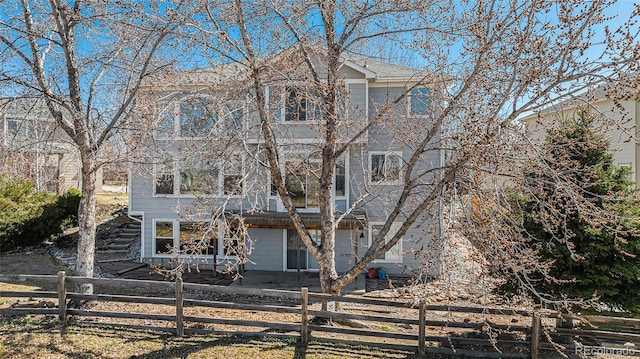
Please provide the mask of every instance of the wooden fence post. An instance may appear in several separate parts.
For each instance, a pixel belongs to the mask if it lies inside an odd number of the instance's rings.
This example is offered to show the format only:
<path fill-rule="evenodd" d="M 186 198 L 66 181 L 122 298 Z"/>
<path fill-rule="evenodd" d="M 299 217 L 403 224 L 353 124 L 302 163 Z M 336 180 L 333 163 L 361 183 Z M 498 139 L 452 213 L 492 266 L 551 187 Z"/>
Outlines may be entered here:
<path fill-rule="evenodd" d="M 176 311 L 176 336 L 184 336 L 183 306 L 183 282 L 182 278 L 181 273 L 178 273 L 176 277 L 175 284 Z"/>
<path fill-rule="evenodd" d="M 530 355 L 531 359 L 539 359 L 539 344 L 541 324 L 540 313 L 540 305 L 535 305 L 532 314 L 531 334 L 531 338 Z"/>
<path fill-rule="evenodd" d="M 58 297 L 59 315 L 59 319 L 63 324 L 66 323 L 67 306 L 66 295 L 66 275 L 65 271 L 60 271 L 57 273 L 58 279 Z"/>
<path fill-rule="evenodd" d="M 301 306 L 301 339 L 302 343 L 306 344 L 309 338 L 308 325 L 308 288 L 304 287 L 301 290 L 301 297 L 302 301 Z"/>
<path fill-rule="evenodd" d="M 426 320 L 426 307 L 424 303 L 420 303 L 419 310 L 419 320 L 418 343 L 418 355 L 425 355 L 425 336 L 426 330 L 425 326 Z"/>

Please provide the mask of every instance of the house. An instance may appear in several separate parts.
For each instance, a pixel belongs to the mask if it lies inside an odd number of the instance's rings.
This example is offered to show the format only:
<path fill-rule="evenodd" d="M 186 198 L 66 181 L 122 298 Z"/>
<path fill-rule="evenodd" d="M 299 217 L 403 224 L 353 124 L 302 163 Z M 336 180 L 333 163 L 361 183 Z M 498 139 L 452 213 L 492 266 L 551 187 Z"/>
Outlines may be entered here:
<path fill-rule="evenodd" d="M 543 141 L 548 129 L 553 127 L 558 121 L 576 116 L 579 111 L 588 110 L 597 118 L 597 124 L 610 140 L 610 146 L 614 156 L 613 160 L 615 165 L 619 167 L 628 167 L 631 171 L 631 179 L 636 182 L 636 187 L 640 189 L 640 152 L 637 139 L 640 122 L 640 99 L 637 94 L 629 96 L 621 94 L 614 99 L 601 87 L 569 101 L 565 101 L 545 109 L 537 113 L 531 114 L 521 119 L 526 125 L 535 144 Z"/>
<path fill-rule="evenodd" d="M 223 226 L 220 221 L 242 221 L 248 229 L 242 238 L 251 249 L 246 269 L 276 271 L 317 270 L 318 264 L 302 243 L 277 193 L 272 190 L 270 173 L 263 153 L 265 145 L 256 111 L 254 96 L 245 84 L 248 78 L 239 65 L 227 64 L 204 69 L 180 72 L 173 78 L 166 77 L 146 84 L 139 102 L 144 110 L 140 120 L 149 122 L 139 128 L 154 128 L 153 133 L 140 135 L 140 142 L 147 146 L 147 151 L 140 151 L 138 161 L 143 165 L 129 173 L 129 215 L 141 222 L 141 261 L 167 266 L 177 255 L 206 265 L 232 257 L 239 243 L 232 226 Z M 363 254 L 386 219 L 392 205 L 386 199 L 398 192 L 403 181 L 402 168 L 411 153 L 406 149 L 413 133 L 422 130 L 436 90 L 432 85 L 422 84 L 424 77 L 420 70 L 364 57 L 344 57 L 342 61 L 344 119 L 340 124 L 340 142 L 344 143 L 361 130 L 366 134 L 351 142 L 349 149 L 336 163 L 333 193 L 333 202 L 337 214 L 348 212 L 339 223 L 336 236 L 336 265 L 339 272 L 348 269 Z M 296 66 L 271 66 L 277 68 L 266 90 L 269 114 L 273 120 L 271 130 L 278 134 L 281 160 L 285 162 L 283 177 L 293 202 L 312 235 L 319 235 L 319 216 L 317 195 L 319 162 L 316 145 L 322 129 L 321 106 L 314 101 L 313 91 L 303 86 Z M 424 261 L 411 251 L 426 248 L 439 235 L 440 225 L 438 214 L 434 214 L 427 225 L 410 230 L 396 246 L 372 263 L 370 267 L 384 267 L 389 274 L 406 272 L 423 265 Z M 381 106 L 413 86 L 409 96 L 401 100 L 379 125 L 365 128 Z M 441 166 L 444 156 L 437 148 L 424 160 L 425 166 Z M 185 245 L 198 238 L 209 238 L 196 253 Z M 403 135 L 395 138 L 389 135 L 391 128 Z M 402 223 L 398 222 L 392 225 L 393 234 Z M 177 253 L 169 248 L 184 249 Z M 410 119 L 402 123 L 397 119 Z"/>
<path fill-rule="evenodd" d="M 44 190 L 60 194 L 65 193 L 72 188 L 80 188 L 80 160 L 78 152 L 66 135 L 56 124 L 42 100 L 28 98 L 15 98 L 0 103 L 0 122 L 1 140 L 0 147 L 2 172 L 11 176 L 21 176 L 33 182 L 38 190 Z"/>

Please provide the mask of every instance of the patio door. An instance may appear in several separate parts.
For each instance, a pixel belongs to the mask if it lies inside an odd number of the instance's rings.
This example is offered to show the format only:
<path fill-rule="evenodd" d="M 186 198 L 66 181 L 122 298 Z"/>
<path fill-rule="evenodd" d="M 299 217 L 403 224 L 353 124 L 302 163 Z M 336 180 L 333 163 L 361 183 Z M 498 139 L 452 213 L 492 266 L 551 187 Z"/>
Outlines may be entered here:
<path fill-rule="evenodd" d="M 287 229 L 286 242 L 286 252 L 287 256 L 286 261 L 286 270 L 318 270 L 318 263 L 314 256 L 309 252 L 295 229 Z M 309 231 L 314 242 L 319 243 L 320 239 L 320 230 L 309 230 Z"/>

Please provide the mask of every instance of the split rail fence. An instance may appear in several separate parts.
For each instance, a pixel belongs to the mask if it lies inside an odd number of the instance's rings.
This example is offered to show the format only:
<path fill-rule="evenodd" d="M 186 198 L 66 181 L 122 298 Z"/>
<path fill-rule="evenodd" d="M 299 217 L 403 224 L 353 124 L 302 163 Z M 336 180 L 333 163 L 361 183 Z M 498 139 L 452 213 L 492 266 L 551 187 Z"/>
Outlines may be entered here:
<path fill-rule="evenodd" d="M 362 337 L 393 339 L 402 343 L 415 342 L 420 355 L 427 351 L 448 354 L 456 353 L 470 355 L 481 352 L 483 356 L 540 358 L 541 351 L 557 349 L 556 345 L 561 344 L 566 352 L 575 352 L 575 345 L 568 338 L 584 338 L 587 343 L 630 343 L 640 344 L 640 320 L 626 318 L 569 316 L 538 309 L 527 310 L 423 304 L 411 309 L 405 301 L 348 296 L 336 296 L 309 292 L 306 287 L 298 291 L 289 291 L 208 285 L 183 282 L 179 275 L 174 282 L 78 277 L 59 272 L 57 276 L 47 275 L 0 275 L 0 282 L 49 282 L 57 291 L 0 291 L 0 297 L 19 298 L 44 298 L 57 299 L 57 305 L 52 306 L 0 308 L 0 315 L 9 316 L 40 315 L 56 315 L 63 324 L 71 318 L 81 317 L 143 320 L 145 324 L 119 323 L 99 323 L 123 327 L 171 332 L 177 335 L 213 333 L 221 334 L 266 335 L 262 332 L 246 330 L 224 331 L 212 329 L 210 325 L 268 329 L 267 336 L 277 332 L 298 335 L 303 343 L 308 342 L 312 333 L 338 333 L 358 341 L 365 341 Z M 185 309 L 190 307 L 230 309 L 247 313 L 264 312 L 293 314 L 300 319 L 293 322 L 279 322 L 222 317 L 185 315 Z M 175 308 L 174 314 L 143 313 L 79 309 L 68 305 L 70 301 L 111 302 L 165 305 Z M 238 295 L 245 296 L 289 298 L 289 305 L 241 303 L 231 301 L 194 299 L 184 293 L 197 292 L 198 298 L 207 297 L 206 293 L 224 294 L 228 299 Z M 365 328 L 313 324 L 312 317 L 331 318 L 337 321 L 349 320 L 370 324 Z M 104 293 L 84 294 L 68 291 L 80 284 L 90 284 Z M 313 310 L 310 303 L 334 303 L 341 311 Z M 126 295 L 109 293 L 122 292 L 122 288 L 144 290 L 145 295 Z M 565 323 L 582 323 L 581 327 L 558 325 Z M 401 310 L 404 316 L 390 315 Z M 156 325 L 145 325 L 150 321 L 155 321 Z M 152 296 L 153 292 L 165 296 Z"/>

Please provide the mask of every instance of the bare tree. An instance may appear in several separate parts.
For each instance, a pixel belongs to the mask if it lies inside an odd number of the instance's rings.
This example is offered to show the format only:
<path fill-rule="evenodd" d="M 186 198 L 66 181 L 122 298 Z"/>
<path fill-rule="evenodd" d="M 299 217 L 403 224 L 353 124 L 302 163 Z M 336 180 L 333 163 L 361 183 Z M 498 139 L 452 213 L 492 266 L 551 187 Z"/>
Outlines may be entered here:
<path fill-rule="evenodd" d="M 51 116 L 79 150 L 81 162 L 81 185 L 82 197 L 78 212 L 79 234 L 76 273 L 82 276 L 93 277 L 96 222 L 95 198 L 96 172 L 101 165 L 99 161 L 100 151 L 108 141 L 120 135 L 128 118 L 131 106 L 142 82 L 149 75 L 167 64 L 157 62 L 156 58 L 178 20 L 184 4 L 160 5 L 135 2 L 70 2 L 58 0 L 39 2 L 21 0 L 3 2 L 3 14 L 0 20 L 0 82 L 13 93 L 42 98 Z"/>
<path fill-rule="evenodd" d="M 425 219 L 439 216 L 441 204 L 463 199 L 452 194 L 496 187 L 504 182 L 509 167 L 517 164 L 512 138 L 522 138 L 522 129 L 517 120 L 522 114 L 572 96 L 594 86 L 624 79 L 638 62 L 637 28 L 606 29 L 605 10 L 613 4 L 603 1 L 535 1 L 523 3 L 484 1 L 461 3 L 450 1 L 336 1 L 262 2 L 235 0 L 230 6 L 210 4 L 204 32 L 215 45 L 213 52 L 244 67 L 249 78 L 269 170 L 275 188 L 306 247 L 318 261 L 323 292 L 337 293 L 370 263 L 389 250 L 411 229 L 424 224 Z M 399 191 L 386 194 L 391 208 L 386 221 L 374 237 L 368 250 L 345 272 L 338 274 L 335 265 L 335 233 L 342 216 L 335 213 L 331 194 L 337 159 L 347 150 L 354 147 L 370 131 L 383 131 L 410 151 L 402 168 L 404 181 Z M 319 98 L 323 121 L 317 128 L 319 135 L 314 145 L 322 162 L 318 172 L 321 240 L 315 243 L 291 198 L 283 175 L 284 157 L 277 145 L 285 140 L 281 132 L 274 131 L 276 120 L 269 109 L 269 97 L 265 89 L 272 85 L 274 74 L 291 81 L 295 80 Z M 342 64 L 367 43 L 381 37 L 421 54 L 425 72 L 402 91 L 377 104 L 376 114 L 365 120 L 365 125 L 346 139 L 340 128 L 347 120 L 341 110 Z M 418 121 L 399 114 L 398 108 L 405 105 L 411 90 L 417 86 L 428 86 L 433 89 L 429 116 Z M 375 194 L 375 188 L 364 188 L 350 212 Z M 447 154 L 444 163 L 433 163 L 430 158 L 443 151 Z M 488 240 L 496 246 L 509 245 L 501 238 L 493 234 Z M 394 234 L 392 223 L 403 222 Z M 295 55 L 286 56 L 288 48 L 295 48 Z M 487 180 L 486 173 L 494 176 L 495 183 Z M 629 16 L 637 20 L 638 8 Z M 293 74 L 284 69 L 297 69 Z"/>

